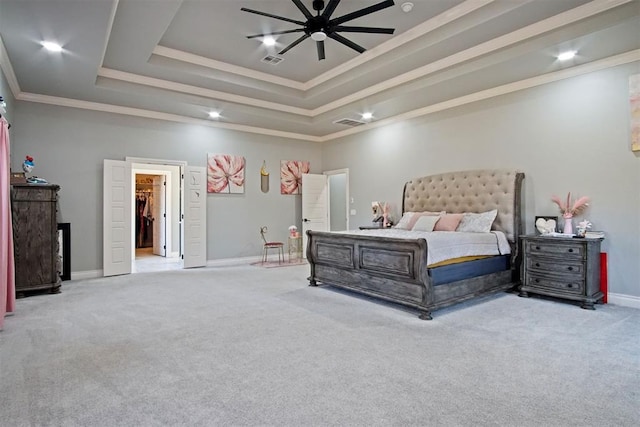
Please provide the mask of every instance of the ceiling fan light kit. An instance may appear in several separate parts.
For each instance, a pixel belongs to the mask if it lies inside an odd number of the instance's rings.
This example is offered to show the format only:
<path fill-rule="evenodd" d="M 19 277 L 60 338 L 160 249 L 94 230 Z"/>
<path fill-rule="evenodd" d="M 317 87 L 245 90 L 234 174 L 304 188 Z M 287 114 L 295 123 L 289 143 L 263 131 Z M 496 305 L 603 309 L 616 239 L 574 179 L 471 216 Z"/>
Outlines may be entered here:
<path fill-rule="evenodd" d="M 242 7 L 241 10 L 247 12 L 299 25 L 300 28 L 291 29 L 247 36 L 249 39 L 293 33 L 305 33 L 282 49 L 278 54 L 282 55 L 309 37 L 316 42 L 318 57 L 319 61 L 325 59 L 324 40 L 330 38 L 360 53 L 364 52 L 366 49 L 338 33 L 342 32 L 380 34 L 393 34 L 396 29 L 361 26 L 346 26 L 341 24 L 387 8 L 395 4 L 393 0 L 385 0 L 364 8 L 335 18 L 330 18 L 341 0 L 329 0 L 326 6 L 324 0 L 313 0 L 312 7 L 316 13 L 315 17 L 300 0 L 291 0 L 305 17 L 306 21 L 298 20 Z"/>

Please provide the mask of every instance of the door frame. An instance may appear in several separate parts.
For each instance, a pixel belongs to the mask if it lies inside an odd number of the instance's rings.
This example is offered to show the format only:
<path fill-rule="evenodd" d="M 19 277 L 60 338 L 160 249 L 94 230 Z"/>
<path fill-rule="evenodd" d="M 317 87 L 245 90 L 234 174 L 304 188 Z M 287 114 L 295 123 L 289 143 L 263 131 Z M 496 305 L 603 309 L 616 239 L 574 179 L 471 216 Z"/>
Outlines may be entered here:
<path fill-rule="evenodd" d="M 344 168 L 342 169 L 333 170 L 324 172 L 322 173 L 328 177 L 332 175 L 345 175 L 345 198 L 346 196 L 345 204 L 346 230 L 350 230 L 350 206 L 349 183 L 349 168 Z M 327 183 L 328 193 L 328 213 L 329 229 L 331 229 L 331 187 L 329 178 Z"/>
<path fill-rule="evenodd" d="M 187 165 L 187 161 L 148 158 L 132 157 L 126 156 L 125 161 L 131 165 L 134 184 L 131 197 L 135 199 L 135 173 L 150 173 L 151 170 L 158 173 L 151 173 L 160 175 L 170 173 L 172 177 L 173 170 L 169 169 L 162 170 L 162 166 L 171 166 L 179 168 L 179 201 L 172 200 L 171 203 L 179 203 L 178 226 L 178 236 L 179 242 L 177 255 L 169 244 L 172 239 L 168 236 L 172 233 L 167 232 L 167 256 L 174 257 L 176 254 L 178 258 L 182 259 L 183 255 L 184 241 L 183 219 L 184 211 L 184 190 L 183 186 L 184 170 Z M 144 166 L 152 165 L 158 169 L 141 169 L 135 168 L 136 163 Z M 131 241 L 134 249 L 133 253 L 135 254 L 135 244 L 133 240 L 134 227 L 131 232 Z M 167 193 L 167 197 L 171 197 L 170 194 L 173 191 L 168 182 Z M 171 209 L 167 209 L 168 222 Z M 173 216 L 170 221 L 174 221 Z"/>

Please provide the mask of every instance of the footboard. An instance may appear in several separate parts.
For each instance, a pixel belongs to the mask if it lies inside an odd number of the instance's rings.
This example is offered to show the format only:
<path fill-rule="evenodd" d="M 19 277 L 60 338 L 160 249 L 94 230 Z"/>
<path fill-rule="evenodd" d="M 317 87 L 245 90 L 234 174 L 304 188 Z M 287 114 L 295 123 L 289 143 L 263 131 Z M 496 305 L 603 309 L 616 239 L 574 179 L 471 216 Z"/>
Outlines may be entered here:
<path fill-rule="evenodd" d="M 406 239 L 388 238 L 382 239 L 372 236 L 308 231 L 307 258 L 310 264 L 311 273 L 309 278 L 310 286 L 316 286 L 320 283 L 332 285 L 419 309 L 422 319 L 431 319 L 429 308 L 433 301 L 433 293 L 427 273 L 427 243 L 425 239 Z"/>

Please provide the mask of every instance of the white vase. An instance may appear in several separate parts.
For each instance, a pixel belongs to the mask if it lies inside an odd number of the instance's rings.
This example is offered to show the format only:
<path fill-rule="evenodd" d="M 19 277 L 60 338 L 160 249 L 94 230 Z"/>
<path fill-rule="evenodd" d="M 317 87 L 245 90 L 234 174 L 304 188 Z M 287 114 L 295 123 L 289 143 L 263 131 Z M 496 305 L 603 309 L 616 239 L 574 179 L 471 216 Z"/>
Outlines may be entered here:
<path fill-rule="evenodd" d="M 573 234 L 572 221 L 572 217 L 568 217 L 570 218 L 565 218 L 565 221 L 563 230 L 563 234 Z"/>

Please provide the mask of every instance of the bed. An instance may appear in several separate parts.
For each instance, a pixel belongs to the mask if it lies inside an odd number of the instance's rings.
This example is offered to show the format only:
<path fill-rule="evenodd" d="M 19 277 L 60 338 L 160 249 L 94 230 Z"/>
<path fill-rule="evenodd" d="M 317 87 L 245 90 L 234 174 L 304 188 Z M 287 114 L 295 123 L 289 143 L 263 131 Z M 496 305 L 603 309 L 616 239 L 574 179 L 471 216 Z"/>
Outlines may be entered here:
<path fill-rule="evenodd" d="M 519 282 L 519 264 L 518 237 L 522 231 L 521 189 L 524 174 L 512 169 L 497 169 L 453 172 L 417 178 L 406 183 L 403 190 L 402 213 L 445 212 L 449 214 L 481 213 L 497 209 L 490 234 L 505 236 L 507 244 L 507 253 L 471 258 L 461 262 L 434 262 L 428 248 L 433 245 L 432 253 L 438 252 L 434 238 L 426 235 L 438 236 L 438 240 L 447 240 L 442 236 L 461 234 L 456 232 L 436 231 L 425 234 L 393 230 L 335 232 L 307 231 L 308 239 L 306 253 L 310 266 L 309 286 L 329 285 L 406 306 L 417 310 L 421 319 L 430 320 L 434 310 L 489 293 L 513 289 Z"/>

